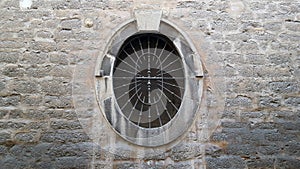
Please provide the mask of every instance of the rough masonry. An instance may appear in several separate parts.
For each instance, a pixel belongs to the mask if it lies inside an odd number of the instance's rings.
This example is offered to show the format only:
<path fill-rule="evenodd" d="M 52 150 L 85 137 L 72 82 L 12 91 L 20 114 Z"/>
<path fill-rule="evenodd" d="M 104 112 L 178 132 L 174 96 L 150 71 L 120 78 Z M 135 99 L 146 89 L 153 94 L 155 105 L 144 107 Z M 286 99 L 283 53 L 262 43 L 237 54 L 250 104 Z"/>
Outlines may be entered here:
<path fill-rule="evenodd" d="M 296 0 L 169 0 L 156 0 L 152 1 L 140 0 L 1 0 L 0 5 L 0 165 L 2 169 L 35 169 L 112 168 L 116 169 L 135 168 L 152 168 L 159 169 L 163 168 L 250 169 L 264 168 L 289 169 L 300 169 L 300 18 L 300 2 Z M 86 133 L 78 118 L 74 104 L 73 92 L 77 90 L 74 84 L 74 71 L 81 67 L 94 69 L 93 65 L 83 65 L 88 60 L 95 59 L 104 49 L 113 29 L 133 16 L 135 9 L 159 9 L 163 11 L 162 17 L 176 24 L 191 38 L 201 57 L 205 73 L 205 93 L 202 98 L 203 104 L 198 116 L 193 125 L 174 147 L 154 156 L 135 157 L 134 151 L 124 154 L 114 154 L 108 151 L 100 144 L 95 144 Z M 202 122 L 208 125 L 212 123 L 219 125 L 207 129 L 207 135 L 204 139 L 201 134 L 204 130 Z M 106 139 L 104 134 L 100 139 Z"/>

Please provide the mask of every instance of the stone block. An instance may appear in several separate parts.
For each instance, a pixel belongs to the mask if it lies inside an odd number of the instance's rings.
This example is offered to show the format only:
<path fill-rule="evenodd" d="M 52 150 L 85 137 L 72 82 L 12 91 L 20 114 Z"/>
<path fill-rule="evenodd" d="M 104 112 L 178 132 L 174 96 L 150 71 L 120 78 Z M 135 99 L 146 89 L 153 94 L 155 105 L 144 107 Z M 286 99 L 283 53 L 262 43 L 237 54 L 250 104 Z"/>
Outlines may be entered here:
<path fill-rule="evenodd" d="M 11 168 L 18 169 L 24 169 L 26 167 L 26 163 L 23 161 L 17 159 L 11 156 L 5 156 L 4 158 L 0 160 L 0 165 L 2 169 L 13 169 Z"/>
<path fill-rule="evenodd" d="M 272 63 L 276 65 L 283 65 L 290 64 L 291 62 L 291 60 L 290 53 L 271 53 L 273 54 L 269 54 L 268 57 L 267 57 L 271 64 Z"/>
<path fill-rule="evenodd" d="M 300 32 L 300 23 L 296 21 L 291 20 L 287 20 L 289 21 L 286 21 L 284 25 L 286 29 L 290 30 L 288 31 Z"/>
<path fill-rule="evenodd" d="M 24 53 L 22 58 L 21 61 L 22 64 L 41 64 L 46 63 L 48 58 L 48 54 L 43 52 L 37 51 L 39 52 L 32 52 Z"/>
<path fill-rule="evenodd" d="M 60 157 L 55 159 L 55 168 L 65 168 L 82 169 L 86 169 L 90 168 L 91 160 L 93 159 L 90 159 L 82 157 Z"/>
<path fill-rule="evenodd" d="M 7 65 L 3 68 L 2 73 L 4 75 L 10 77 L 23 77 L 25 72 L 24 68 L 21 68 L 23 67 L 19 65 L 15 65 L 9 64 L 11 65 Z"/>
<path fill-rule="evenodd" d="M 89 139 L 87 135 L 84 132 L 75 130 L 74 131 L 62 130 L 59 130 L 55 131 L 48 131 L 41 134 L 41 140 L 42 142 L 55 143 L 65 143 L 70 142 L 75 143 L 89 141 Z"/>
<path fill-rule="evenodd" d="M 8 148 L 6 146 L 2 145 L 0 145 L 0 157 L 1 157 L 5 156 L 8 152 Z"/>
<path fill-rule="evenodd" d="M 201 149 L 200 145 L 194 144 L 183 143 L 178 145 L 173 148 L 172 148 L 170 156 L 173 161 L 182 161 L 192 159 L 197 156 L 201 155 Z"/>
<path fill-rule="evenodd" d="M 280 158 L 280 156 L 276 158 L 276 162 L 275 165 L 277 168 L 292 169 L 298 169 L 300 166 L 300 160 L 293 157 L 287 156 L 281 156 Z"/>
<path fill-rule="evenodd" d="M 73 106 L 72 101 L 72 97 L 70 96 L 59 96 L 61 97 L 55 96 L 47 96 L 45 97 L 45 101 L 44 105 L 49 108 L 51 109 L 54 108 L 72 108 Z"/>
<path fill-rule="evenodd" d="M 284 151 L 287 155 L 299 157 L 300 155 L 300 143 L 298 142 L 289 142 L 285 144 L 284 147 Z"/>
<path fill-rule="evenodd" d="M 206 157 L 207 165 L 207 169 L 225 168 L 231 168 L 240 169 L 244 169 L 246 165 L 244 161 L 243 161 L 241 157 L 235 156 L 230 156 L 226 157 L 220 157 L 216 158 L 212 157 Z"/>
<path fill-rule="evenodd" d="M 44 30 L 36 32 L 35 36 L 38 38 L 48 39 L 52 39 L 54 36 L 52 32 L 48 31 L 45 31 Z"/>
<path fill-rule="evenodd" d="M 231 51 L 232 46 L 230 42 L 226 41 L 224 42 L 215 42 L 214 44 L 215 50 L 220 51 Z"/>
<path fill-rule="evenodd" d="M 4 49 L 5 48 L 18 49 L 24 47 L 25 47 L 25 43 L 21 41 L 13 40 L 3 40 L 1 41 L 0 42 L 0 48 Z"/>
<path fill-rule="evenodd" d="M 238 96 L 234 98 L 227 98 L 226 101 L 226 106 L 231 107 L 229 106 L 242 107 L 251 107 L 252 105 L 252 99 L 250 97 L 244 96 Z"/>
<path fill-rule="evenodd" d="M 21 103 L 28 106 L 41 106 L 43 101 L 43 97 L 40 95 L 24 95 L 26 96 L 22 96 L 21 99 Z"/>
<path fill-rule="evenodd" d="M 159 27 L 162 14 L 162 11 L 160 10 L 136 10 L 135 12 L 136 22 L 137 20 L 138 30 L 141 31 L 159 31 Z"/>
<path fill-rule="evenodd" d="M 266 96 L 267 97 L 260 97 L 259 100 L 259 106 L 261 107 L 265 107 L 272 108 L 279 107 L 281 104 L 281 102 L 279 98 L 274 98 Z"/>
<path fill-rule="evenodd" d="M 34 122 L 30 122 L 26 124 L 23 128 L 26 130 L 33 130 L 46 131 L 49 127 L 48 121 L 36 121 Z"/>
<path fill-rule="evenodd" d="M 2 144 L 5 144 L 5 142 L 9 142 L 7 141 L 11 140 L 11 133 L 7 132 L 0 132 L 0 137 L 1 135 L 0 139 L 0 143 Z"/>
<path fill-rule="evenodd" d="M 300 35 L 294 34 L 285 33 L 281 33 L 279 36 L 279 40 L 283 41 L 284 42 L 298 42 L 300 38 Z"/>
<path fill-rule="evenodd" d="M 46 53 L 56 51 L 57 47 L 56 42 L 52 41 L 34 41 L 30 43 L 30 46 L 31 50 L 35 51 L 36 52 L 44 52 Z"/>
<path fill-rule="evenodd" d="M 19 59 L 21 54 L 18 52 L 0 52 L 0 62 L 3 63 L 16 63 Z"/>
<path fill-rule="evenodd" d="M 273 92 L 278 93 L 286 94 L 289 93 L 296 93 L 300 91 L 300 88 L 299 83 L 291 81 L 273 81 L 275 82 L 270 82 L 269 85 L 270 88 Z"/>
<path fill-rule="evenodd" d="M 233 155 L 240 156 L 245 158 L 249 157 L 247 158 L 254 157 L 256 155 L 257 151 L 257 150 L 256 146 L 248 144 L 234 145 L 233 143 L 232 145 L 228 145 L 226 149 L 226 153 Z"/>
<path fill-rule="evenodd" d="M 0 119 L 4 119 L 8 117 L 9 115 L 9 110 L 0 110 Z"/>
<path fill-rule="evenodd" d="M 282 151 L 280 145 L 273 143 L 271 143 L 267 145 L 260 146 L 257 148 L 257 152 L 260 154 L 267 155 L 271 155 L 278 154 Z"/>
<path fill-rule="evenodd" d="M 38 133 L 36 132 L 18 132 L 20 133 L 16 133 L 14 137 L 15 140 L 20 143 L 33 143 L 38 141 L 37 138 Z"/>
<path fill-rule="evenodd" d="M 47 95 L 54 96 L 59 96 L 69 94 L 71 94 L 71 87 L 67 80 L 65 79 L 54 79 L 50 80 L 46 80 L 41 82 L 41 87 L 42 91 L 46 93 Z"/>
<path fill-rule="evenodd" d="M 62 29 L 65 30 L 79 29 L 81 27 L 81 23 L 82 24 L 80 19 L 76 18 L 69 18 L 71 19 L 66 19 L 62 20 L 60 24 Z"/>
<path fill-rule="evenodd" d="M 73 76 L 73 69 L 67 66 L 54 66 L 51 70 L 49 74 L 50 76 L 57 77 L 62 77 L 66 79 L 71 79 Z"/>
<path fill-rule="evenodd" d="M 260 169 L 258 168 L 263 169 L 274 168 L 275 160 L 275 158 L 269 157 L 264 157 L 256 159 L 251 159 L 246 161 L 247 163 L 247 165 L 249 169 Z"/>
<path fill-rule="evenodd" d="M 246 53 L 255 53 L 253 52 L 257 53 L 259 50 L 259 44 L 256 42 L 252 40 L 248 40 L 250 39 L 243 41 L 237 41 L 234 45 L 234 50 L 235 52 Z"/>
<path fill-rule="evenodd" d="M 285 104 L 289 106 L 293 106 L 298 107 L 300 106 L 300 97 L 289 97 L 285 99 Z"/>
<path fill-rule="evenodd" d="M 81 157 L 87 157 L 85 158 L 92 157 L 98 154 L 101 150 L 99 146 L 93 143 L 85 142 L 81 142 L 77 143 L 73 143 L 55 144 L 48 148 L 47 152 L 50 156 L 55 157 L 62 157 L 71 156 L 76 157 L 74 156 Z M 44 143 L 47 144 L 51 144 L 49 143 Z"/>
<path fill-rule="evenodd" d="M 3 107 L 10 106 L 16 106 L 20 104 L 20 95 L 11 95 L 13 96 L 1 97 L 0 98 L 0 106 L 5 106 Z"/>
<path fill-rule="evenodd" d="M 62 129 L 73 130 L 80 129 L 82 128 L 79 122 L 80 121 L 53 121 L 50 123 L 50 127 L 55 130 Z"/>
<path fill-rule="evenodd" d="M 296 114 L 295 112 L 291 111 L 272 111 L 270 114 L 270 115 L 274 122 L 278 122 L 278 123 L 282 122 L 291 121 L 297 120 L 299 119 Z"/>
<path fill-rule="evenodd" d="M 121 163 L 117 163 L 113 165 L 113 168 L 116 169 L 128 169 L 126 168 L 135 169 L 139 169 L 140 168 L 140 164 L 132 162 L 125 162 Z"/>
<path fill-rule="evenodd" d="M 23 80 L 25 81 L 15 81 L 15 83 L 12 87 L 14 92 L 16 93 L 25 94 L 33 94 L 38 92 L 39 91 L 39 87 L 37 82 L 33 80 L 25 80 L 27 81 Z"/>
<path fill-rule="evenodd" d="M 71 39 L 75 39 L 75 34 L 71 29 L 71 28 L 67 29 L 63 29 L 56 33 L 58 34 L 55 34 L 55 38 L 58 40 L 64 40 Z"/>
<path fill-rule="evenodd" d="M 167 165 L 166 168 L 167 169 L 180 169 L 193 168 L 193 164 L 190 162 L 175 162 L 177 163 Z"/>
<path fill-rule="evenodd" d="M 69 61 L 68 62 L 68 57 L 66 53 L 53 53 L 49 54 L 49 56 L 50 62 L 55 64 L 62 65 L 67 65 Z"/>
<path fill-rule="evenodd" d="M 26 75 L 29 77 L 42 78 L 46 76 L 50 76 L 49 75 L 50 70 L 52 70 L 52 66 L 50 65 L 45 65 L 43 66 L 33 66 L 26 69 Z"/>
<path fill-rule="evenodd" d="M 46 113 L 43 112 L 46 110 L 42 109 L 33 108 L 29 109 L 29 108 L 25 110 L 24 110 L 22 114 L 23 118 L 33 120 L 44 120 L 48 119 L 48 117 Z"/>
<path fill-rule="evenodd" d="M 0 129 L 22 129 L 25 125 L 26 127 L 26 123 L 24 122 L 15 122 L 7 120 L 8 121 L 2 122 L 0 122 Z"/>

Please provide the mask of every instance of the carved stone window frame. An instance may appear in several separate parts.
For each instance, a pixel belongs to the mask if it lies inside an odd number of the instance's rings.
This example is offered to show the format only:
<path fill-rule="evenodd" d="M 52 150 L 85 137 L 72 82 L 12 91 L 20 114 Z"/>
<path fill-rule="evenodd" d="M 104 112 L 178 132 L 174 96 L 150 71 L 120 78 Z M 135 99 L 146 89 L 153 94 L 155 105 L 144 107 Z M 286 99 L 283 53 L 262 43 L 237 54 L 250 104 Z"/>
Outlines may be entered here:
<path fill-rule="evenodd" d="M 169 144 L 184 134 L 192 124 L 199 109 L 200 104 L 203 91 L 203 71 L 200 57 L 191 41 L 186 34 L 182 31 L 174 24 L 167 20 L 162 18 L 162 11 L 148 10 L 141 11 L 135 11 L 135 18 L 128 21 L 119 26 L 111 37 L 103 54 L 98 57 L 95 73 L 95 83 L 97 100 L 100 110 L 107 122 L 116 133 L 124 139 L 136 145 L 146 147 L 157 147 Z M 131 124 L 122 114 L 119 109 L 114 95 L 112 81 L 112 72 L 114 65 L 115 58 L 123 43 L 130 37 L 138 33 L 159 33 L 169 38 L 173 43 L 179 53 L 183 63 L 185 76 L 185 91 L 183 100 L 176 116 L 170 122 L 163 126 L 156 128 L 144 128 Z"/>

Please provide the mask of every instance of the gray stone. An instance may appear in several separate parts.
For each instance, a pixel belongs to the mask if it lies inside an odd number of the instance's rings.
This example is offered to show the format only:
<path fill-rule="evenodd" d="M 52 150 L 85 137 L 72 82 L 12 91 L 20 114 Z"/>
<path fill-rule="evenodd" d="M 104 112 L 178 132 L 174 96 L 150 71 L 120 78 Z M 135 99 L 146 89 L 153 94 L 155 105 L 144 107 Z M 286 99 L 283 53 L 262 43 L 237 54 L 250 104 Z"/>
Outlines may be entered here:
<path fill-rule="evenodd" d="M 300 154 L 299 136 L 300 106 L 299 92 L 300 62 L 299 56 L 300 48 L 300 21 L 300 6 L 297 0 L 253 1 L 245 2 L 241 0 L 209 0 L 205 1 L 189 0 L 170 1 L 124 0 L 59 0 L 53 1 L 47 0 L 1 0 L 0 6 L 0 169 L 12 169 L 107 168 L 145 168 L 171 168 L 254 169 L 265 168 L 296 169 L 300 168 L 299 158 Z M 131 145 L 117 136 L 108 128 L 106 133 L 93 132 L 96 138 L 90 139 L 77 119 L 78 108 L 73 106 L 74 90 L 81 90 L 73 85 L 76 80 L 72 74 L 79 67 L 89 69 L 89 73 L 81 75 L 87 79 L 94 77 L 95 58 L 107 49 L 112 34 L 118 34 L 116 28 L 130 19 L 135 19 L 133 13 L 138 10 L 145 11 L 162 10 L 161 17 L 179 27 L 184 33 L 171 38 L 189 37 L 200 57 L 205 70 L 204 89 L 209 91 L 202 99 L 201 106 L 195 119 L 196 123 L 181 138 L 170 144 L 171 150 L 166 144 L 161 147 L 149 148 Z M 80 117 L 86 119 L 98 116 L 99 110 L 95 105 L 93 95 L 78 96 L 81 107 L 87 107 Z M 109 141 L 116 146 L 120 143 L 126 143 L 126 150 L 116 150 L 117 155 L 105 150 Z M 150 149 L 157 153 L 138 158 L 131 157 L 138 152 L 146 152 Z M 158 23 L 140 26 L 140 30 L 158 30 Z M 142 20 L 151 21 L 159 21 L 157 17 L 143 17 Z M 220 121 L 216 130 L 208 128 L 210 123 L 216 123 Z M 206 121 L 206 116 L 216 116 L 220 114 L 221 118 Z M 91 86 L 90 81 L 84 81 L 86 86 Z M 105 127 L 104 123 L 100 123 L 101 127 Z M 92 62 L 86 61 L 93 58 Z M 224 100 L 225 104 L 218 101 Z M 205 139 L 205 143 L 200 140 Z"/>
<path fill-rule="evenodd" d="M 172 148 L 170 156 L 174 161 L 182 161 L 191 159 L 200 155 L 201 155 L 201 149 L 200 145 L 195 144 L 191 144 L 183 143 L 176 146 L 177 147 Z"/>
<path fill-rule="evenodd" d="M 29 93 L 33 94 L 37 92 L 38 92 L 39 87 L 37 82 L 36 82 L 32 80 L 28 81 L 16 81 L 14 86 L 13 87 L 14 92 L 24 94 L 24 93 L 28 94 Z"/>
<path fill-rule="evenodd" d="M 251 159 L 246 161 L 247 163 L 248 168 L 250 169 L 265 168 L 273 168 L 275 163 L 275 159 L 271 157 L 264 157 L 256 159 Z"/>
<path fill-rule="evenodd" d="M 66 80 L 60 79 L 54 79 L 50 80 L 46 80 L 41 82 L 41 87 L 42 91 L 46 93 L 48 95 L 58 96 L 67 94 L 67 93 L 71 94 L 70 87 Z"/>
<path fill-rule="evenodd" d="M 289 21 L 285 22 L 285 24 L 284 24 L 287 29 L 291 31 L 299 32 L 300 30 L 299 26 L 300 28 L 300 23 L 296 21 L 291 20 L 287 20 Z"/>
<path fill-rule="evenodd" d="M 291 62 L 290 53 L 277 53 L 275 54 L 270 54 L 268 57 L 269 61 L 274 64 L 276 65 L 289 64 Z"/>
<path fill-rule="evenodd" d="M 72 19 L 68 19 L 62 20 L 60 24 L 61 24 L 62 29 L 67 30 L 77 29 L 81 27 L 81 20 L 76 18 Z"/>
<path fill-rule="evenodd" d="M 55 164 L 56 168 L 65 168 L 82 169 L 86 169 L 90 168 L 91 159 L 84 158 L 80 157 L 60 157 L 55 160 Z"/>
<path fill-rule="evenodd" d="M 289 155 L 294 156 L 299 156 L 300 154 L 300 143 L 298 142 L 289 142 L 285 144 L 284 147 L 284 152 Z"/>
<path fill-rule="evenodd" d="M 43 97 L 40 95 L 26 95 L 21 98 L 21 103 L 25 105 L 32 106 L 41 106 L 43 101 Z"/>
<path fill-rule="evenodd" d="M 80 142 L 84 142 L 89 140 L 88 136 L 83 132 L 81 131 L 77 131 L 59 130 L 57 131 L 53 131 L 45 132 L 41 134 L 41 141 L 45 142 L 54 143 L 60 143 L 71 142 L 75 143 Z"/>
<path fill-rule="evenodd" d="M 229 99 L 229 97 L 226 101 L 226 105 L 229 107 L 231 106 L 244 107 L 250 107 L 252 106 L 252 102 L 251 98 L 250 98 L 246 96 L 238 96 L 232 99 Z"/>
<path fill-rule="evenodd" d="M 264 155 L 271 155 L 280 153 L 281 149 L 282 148 L 278 145 L 273 143 L 268 144 L 270 145 L 265 145 L 258 147 L 257 152 L 258 152 Z"/>
<path fill-rule="evenodd" d="M 234 145 L 230 145 L 226 148 L 226 152 L 232 155 L 241 156 L 245 158 L 247 158 L 255 156 L 257 152 L 256 147 L 252 145 L 247 144 L 243 145 L 244 144 L 240 145 L 236 145 L 232 144 Z"/>
<path fill-rule="evenodd" d="M 4 67 L 3 72 L 2 70 L 3 75 L 5 75 L 9 77 L 23 77 L 25 72 L 23 68 L 21 67 L 23 66 L 17 65 L 8 65 Z"/>
<path fill-rule="evenodd" d="M 288 105 L 298 107 L 300 106 L 300 97 L 289 97 L 285 99 L 285 103 Z"/>
<path fill-rule="evenodd" d="M 52 39 L 54 35 L 52 35 L 54 34 L 48 31 L 38 31 L 35 36 L 39 38 L 50 39 Z"/>
<path fill-rule="evenodd" d="M 6 156 L 6 157 L 0 160 L 0 162 L 1 168 L 6 169 L 13 169 L 11 168 L 17 169 L 21 169 L 26 167 L 25 162 L 23 161 L 18 160 L 13 157 L 9 156 Z"/>
<path fill-rule="evenodd" d="M 17 106 L 20 102 L 20 95 L 11 95 L 13 96 L 1 97 L 0 98 L 0 106 Z"/>
<path fill-rule="evenodd" d="M 37 134 L 39 133 L 35 132 L 22 132 L 15 134 L 15 139 L 17 142 L 26 143 L 33 143 L 37 141 Z"/>
<path fill-rule="evenodd" d="M 49 73 L 52 68 L 53 67 L 49 65 L 45 65 L 43 66 L 37 66 L 29 67 L 26 71 L 27 76 L 31 77 L 40 78 L 44 77 L 49 75 Z"/>
<path fill-rule="evenodd" d="M 298 169 L 300 167 L 300 163 L 299 159 L 293 158 L 294 157 L 284 156 L 280 157 L 280 156 L 276 158 L 276 164 L 275 166 L 279 167 L 277 168 L 292 169 Z"/>
<path fill-rule="evenodd" d="M 48 119 L 47 113 L 46 115 L 44 112 L 46 110 L 42 109 L 26 109 L 28 110 L 24 110 L 23 113 L 23 117 L 27 119 L 36 120 L 44 120 Z"/>
<path fill-rule="evenodd" d="M 52 121 L 50 125 L 51 128 L 56 130 L 59 129 L 64 129 L 73 130 L 80 129 L 82 128 L 79 122 L 80 121 Z"/>
<path fill-rule="evenodd" d="M 20 56 L 20 53 L 16 52 L 0 52 L 0 62 L 5 63 L 15 63 L 19 60 Z"/>
<path fill-rule="evenodd" d="M 52 109 L 53 108 L 71 108 L 72 106 L 72 100 L 71 96 L 63 96 L 57 97 L 59 96 L 47 96 L 45 97 L 45 101 L 44 105 L 47 107 Z"/>
<path fill-rule="evenodd" d="M 176 163 L 168 165 L 167 165 L 166 169 L 180 169 L 193 168 L 193 164 L 190 163 L 192 162 L 179 162 L 181 163 Z"/>
<path fill-rule="evenodd" d="M 26 125 L 26 123 L 22 122 L 18 122 L 8 121 L 8 120 L 4 122 L 0 122 L 0 128 L 3 129 L 20 129 Z"/>
<path fill-rule="evenodd" d="M 274 107 L 272 108 L 276 107 L 279 107 L 281 103 L 280 104 L 280 99 L 276 98 L 266 97 L 261 97 L 259 102 L 259 106 L 264 107 L 272 107 L 270 108 Z"/>
<path fill-rule="evenodd" d="M 227 168 L 244 169 L 246 165 L 244 161 L 243 161 L 241 157 L 233 156 L 230 156 L 226 157 L 222 157 L 216 158 L 208 157 L 206 158 L 207 164 L 207 168 L 210 169 L 223 168 Z"/>
<path fill-rule="evenodd" d="M 271 90 L 277 93 L 295 93 L 299 92 L 300 88 L 298 83 L 296 82 L 280 81 L 282 82 L 270 82 L 269 85 Z"/>
<path fill-rule="evenodd" d="M 4 40 L 0 41 L 0 48 L 13 48 L 11 49 L 15 48 L 16 49 L 21 48 L 25 46 L 25 43 L 20 41 L 8 40 Z"/>
<path fill-rule="evenodd" d="M 46 53 L 55 51 L 57 48 L 56 43 L 52 41 L 35 41 L 31 42 L 31 46 L 30 44 L 32 50 L 34 50 L 36 52 L 44 52 Z"/>
<path fill-rule="evenodd" d="M 8 148 L 6 146 L 0 145 L 0 157 L 6 155 L 8 152 Z"/>
<path fill-rule="evenodd" d="M 52 63 L 60 65 L 66 65 L 68 64 L 68 60 L 67 55 L 66 53 L 53 53 L 49 55 L 50 61 Z"/>
<path fill-rule="evenodd" d="M 124 162 L 122 163 L 116 164 L 112 167 L 115 169 L 124 169 L 128 168 L 133 169 L 139 169 L 140 167 L 141 166 L 137 163 L 128 162 Z"/>
<path fill-rule="evenodd" d="M 9 115 L 9 110 L 0 110 L 0 119 L 3 119 Z"/>
<path fill-rule="evenodd" d="M 1 132 L 0 135 L 1 136 L 0 139 L 0 143 L 2 144 L 6 142 L 11 139 L 11 133 L 5 132 Z"/>
<path fill-rule="evenodd" d="M 48 54 L 43 52 L 37 51 L 39 52 L 32 52 L 23 54 L 23 56 L 21 60 L 21 63 L 28 64 L 42 64 L 47 62 L 48 55 L 46 55 Z"/>

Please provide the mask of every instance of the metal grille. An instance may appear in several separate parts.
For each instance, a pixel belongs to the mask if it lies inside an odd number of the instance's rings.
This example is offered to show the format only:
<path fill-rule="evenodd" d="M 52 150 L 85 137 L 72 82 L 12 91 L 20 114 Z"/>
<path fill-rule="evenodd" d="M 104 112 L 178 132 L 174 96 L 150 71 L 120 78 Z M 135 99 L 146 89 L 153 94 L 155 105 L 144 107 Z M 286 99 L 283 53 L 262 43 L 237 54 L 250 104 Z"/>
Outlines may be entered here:
<path fill-rule="evenodd" d="M 184 70 L 181 58 L 172 42 L 165 36 L 158 34 L 140 34 L 131 37 L 127 40 L 124 43 L 116 58 L 113 74 L 113 84 L 116 100 L 123 114 L 128 120 L 141 127 L 146 128 L 153 128 L 160 127 L 168 123 L 177 113 L 181 104 L 184 92 Z"/>

